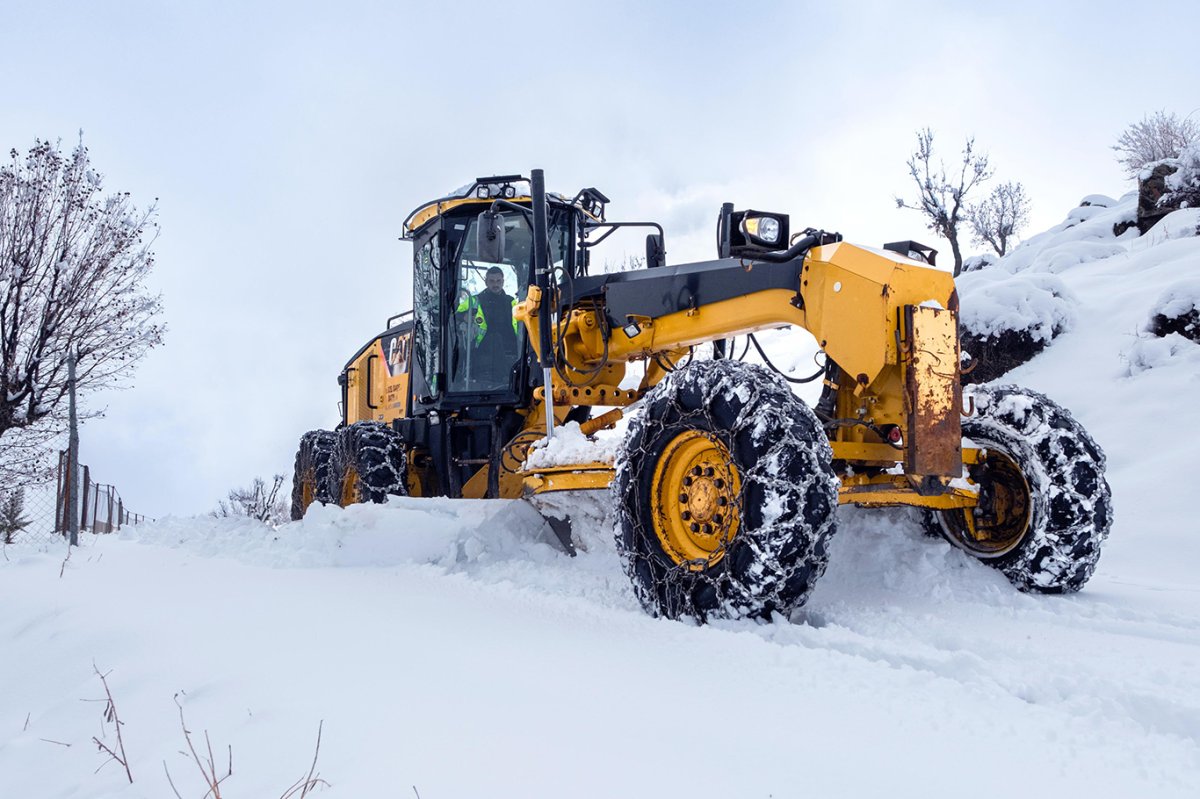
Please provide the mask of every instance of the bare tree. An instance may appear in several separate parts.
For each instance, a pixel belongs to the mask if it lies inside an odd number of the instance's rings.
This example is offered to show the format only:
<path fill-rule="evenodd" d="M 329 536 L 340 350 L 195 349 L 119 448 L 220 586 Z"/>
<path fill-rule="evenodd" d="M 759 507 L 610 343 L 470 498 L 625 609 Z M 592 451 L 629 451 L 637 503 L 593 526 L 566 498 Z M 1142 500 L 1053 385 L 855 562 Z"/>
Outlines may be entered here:
<path fill-rule="evenodd" d="M 145 291 L 144 282 L 155 260 L 149 247 L 157 230 L 154 207 L 139 211 L 126 193 L 102 195 L 102 176 L 93 170 L 83 143 L 66 155 L 53 143 L 37 141 L 22 159 L 14 148 L 8 164 L 0 167 L 0 437 L 6 450 L 15 433 L 26 432 L 25 445 L 63 417 L 67 389 L 66 364 L 69 349 L 77 352 L 77 390 L 80 394 L 124 386 L 134 365 L 162 339 L 163 327 L 154 321 L 161 310 L 160 298 Z"/>
<path fill-rule="evenodd" d="M 285 479 L 283 475 L 278 474 L 273 477 L 273 484 L 268 488 L 262 478 L 256 477 L 249 488 L 241 488 L 230 490 L 227 503 L 223 501 L 219 503 L 218 508 L 212 515 L 218 517 L 235 517 L 242 516 L 256 519 L 267 524 L 280 524 L 289 519 L 289 511 L 279 494 Z"/>
<path fill-rule="evenodd" d="M 49 418 L 28 427 L 11 429 L 5 433 L 0 441 L 0 485 L 13 488 L 44 484 L 53 477 L 52 458 L 54 451 L 53 443 L 60 440 L 66 429 L 64 419 Z"/>
<path fill-rule="evenodd" d="M 934 150 L 933 146 L 934 132 L 927 128 L 917 132 L 918 146 L 907 162 L 910 174 L 918 187 L 918 197 L 913 203 L 896 196 L 897 207 L 920 211 L 924 216 L 928 228 L 950 242 L 954 260 L 954 275 L 958 276 L 962 267 L 962 256 L 958 237 L 959 225 L 967 211 L 966 198 L 976 185 L 990 178 L 993 173 L 989 165 L 987 153 L 976 153 L 973 136 L 966 140 L 961 157 L 961 168 L 953 179 L 949 176 L 943 162 L 939 160 L 936 169 L 933 164 Z"/>
<path fill-rule="evenodd" d="M 1007 182 L 996 187 L 985 201 L 970 208 L 968 214 L 976 243 L 990 245 L 1001 258 L 1008 252 L 1011 242 L 1028 222 L 1029 212 L 1029 203 L 1022 184 L 1018 182 Z"/>
<path fill-rule="evenodd" d="M 1178 158 L 1188 144 L 1200 143 L 1200 126 L 1188 119 L 1160 110 L 1136 123 L 1131 124 L 1122 134 L 1112 149 L 1117 152 L 1117 160 L 1125 169 L 1127 177 L 1136 178 L 1144 167 L 1154 162 L 1169 158 Z"/>

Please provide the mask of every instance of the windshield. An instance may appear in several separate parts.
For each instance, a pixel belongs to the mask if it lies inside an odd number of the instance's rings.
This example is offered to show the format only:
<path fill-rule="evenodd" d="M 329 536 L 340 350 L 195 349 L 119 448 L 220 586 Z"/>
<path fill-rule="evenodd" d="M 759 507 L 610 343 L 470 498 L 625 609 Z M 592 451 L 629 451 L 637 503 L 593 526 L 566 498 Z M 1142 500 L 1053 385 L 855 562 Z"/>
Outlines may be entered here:
<path fill-rule="evenodd" d="M 503 258 L 496 262 L 479 259 L 476 244 L 477 218 L 470 219 L 456 265 L 452 323 L 449 334 L 449 391 L 479 393 L 512 390 L 517 367 L 525 350 L 526 330 L 514 317 L 515 305 L 526 298 L 532 274 L 532 231 L 524 214 L 510 213 L 504 217 L 505 241 Z M 555 267 L 562 269 L 566 255 L 567 232 L 560 225 L 551 228 L 551 259 Z"/>

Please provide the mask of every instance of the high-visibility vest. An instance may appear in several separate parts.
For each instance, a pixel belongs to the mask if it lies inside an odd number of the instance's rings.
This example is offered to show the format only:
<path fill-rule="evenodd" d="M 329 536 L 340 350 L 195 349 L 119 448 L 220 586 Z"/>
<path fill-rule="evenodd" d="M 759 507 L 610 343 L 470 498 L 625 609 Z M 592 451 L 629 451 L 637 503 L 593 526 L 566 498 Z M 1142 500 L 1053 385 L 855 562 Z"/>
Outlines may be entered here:
<path fill-rule="evenodd" d="M 456 312 L 467 315 L 473 322 L 475 328 L 474 343 L 478 347 L 486 335 L 488 327 L 486 317 L 477 296 L 463 293 L 460 297 Z M 514 335 L 518 334 L 519 324 L 514 315 L 511 321 Z M 516 298 L 512 298 L 511 304 L 514 311 L 517 303 Z"/>
<path fill-rule="evenodd" d="M 482 342 L 487 330 L 487 322 L 481 306 L 476 297 L 464 292 L 460 297 L 456 311 L 461 314 L 465 314 L 474 324 L 475 331 L 474 338 L 474 343 L 476 347 Z"/>

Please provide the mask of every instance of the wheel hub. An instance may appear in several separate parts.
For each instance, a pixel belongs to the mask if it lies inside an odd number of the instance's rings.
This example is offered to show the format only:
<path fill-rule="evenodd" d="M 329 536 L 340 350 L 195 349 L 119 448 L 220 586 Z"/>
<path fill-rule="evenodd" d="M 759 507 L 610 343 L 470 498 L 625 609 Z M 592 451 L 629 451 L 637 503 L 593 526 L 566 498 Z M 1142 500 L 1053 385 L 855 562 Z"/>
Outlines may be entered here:
<path fill-rule="evenodd" d="M 980 487 L 978 504 L 972 508 L 944 513 L 942 517 L 943 527 L 952 542 L 979 558 L 995 558 L 1010 552 L 1018 546 L 1029 530 L 1032 516 L 1032 495 L 1027 481 L 1017 463 L 1007 453 L 989 448 L 983 462 L 971 471 L 971 477 Z"/>
<path fill-rule="evenodd" d="M 663 551 L 675 563 L 699 572 L 721 561 L 740 524 L 739 504 L 740 476 L 727 447 L 718 439 L 704 431 L 688 430 L 671 440 L 656 464 L 651 495 L 651 507 L 655 533 Z"/>

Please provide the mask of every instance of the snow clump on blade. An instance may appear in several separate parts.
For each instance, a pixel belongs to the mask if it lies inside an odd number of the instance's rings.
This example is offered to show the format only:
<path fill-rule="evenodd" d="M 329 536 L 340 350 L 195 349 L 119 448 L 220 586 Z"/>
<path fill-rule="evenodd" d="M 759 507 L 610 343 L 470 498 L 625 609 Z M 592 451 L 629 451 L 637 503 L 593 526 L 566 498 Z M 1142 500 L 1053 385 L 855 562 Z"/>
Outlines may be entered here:
<path fill-rule="evenodd" d="M 555 428 L 552 439 L 541 438 L 532 444 L 528 453 L 524 469 L 531 470 L 587 463 L 612 463 L 621 440 L 614 436 L 590 438 L 583 433 L 578 422 L 568 422 L 563 425 Z"/>

